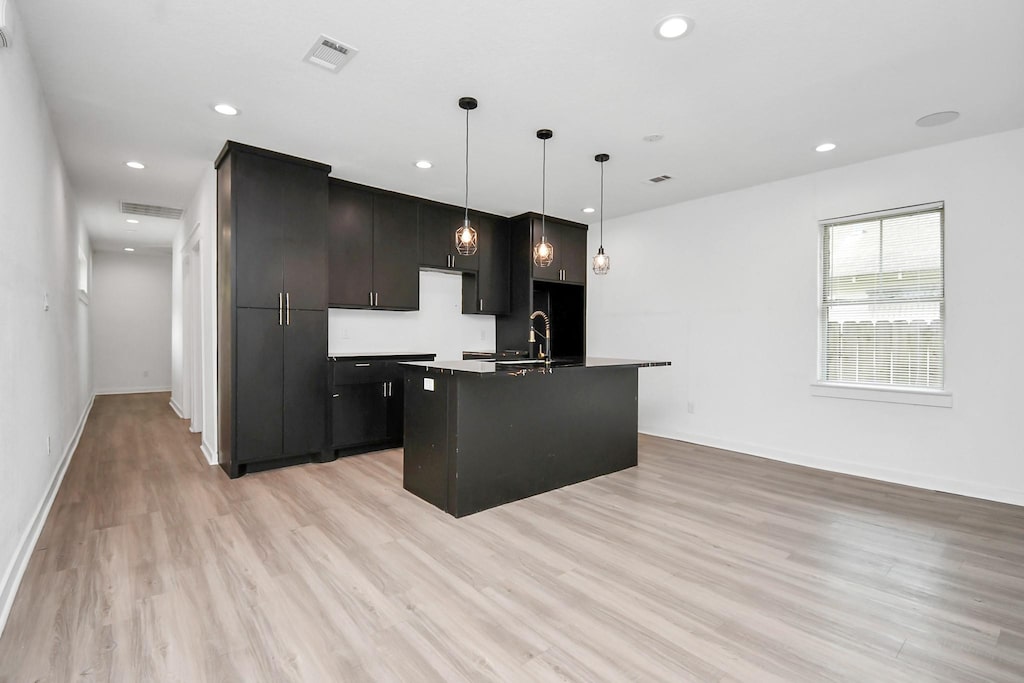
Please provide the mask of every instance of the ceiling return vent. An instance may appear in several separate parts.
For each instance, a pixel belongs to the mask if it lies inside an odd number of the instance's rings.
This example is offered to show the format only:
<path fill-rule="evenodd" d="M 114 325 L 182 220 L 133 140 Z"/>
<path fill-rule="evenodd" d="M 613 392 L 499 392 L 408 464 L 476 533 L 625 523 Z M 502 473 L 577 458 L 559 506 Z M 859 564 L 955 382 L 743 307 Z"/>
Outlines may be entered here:
<path fill-rule="evenodd" d="M 183 213 L 183 209 L 144 204 L 122 201 L 120 205 L 121 209 L 121 213 L 149 217 L 177 220 L 181 219 Z"/>
<path fill-rule="evenodd" d="M 358 49 L 321 34 L 318 39 L 306 54 L 303 60 L 336 73 L 358 53 Z"/>
<path fill-rule="evenodd" d="M 645 180 L 644 182 L 650 184 L 659 184 L 672 179 L 672 176 L 666 175 L 660 175 Z"/>

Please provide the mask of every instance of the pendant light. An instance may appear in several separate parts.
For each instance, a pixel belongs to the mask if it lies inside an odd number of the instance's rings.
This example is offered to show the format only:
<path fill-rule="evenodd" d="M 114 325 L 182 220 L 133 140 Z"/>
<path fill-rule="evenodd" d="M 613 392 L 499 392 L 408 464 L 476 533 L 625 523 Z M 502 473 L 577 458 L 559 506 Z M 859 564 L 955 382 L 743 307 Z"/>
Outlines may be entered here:
<path fill-rule="evenodd" d="M 478 241 L 477 232 L 471 225 L 468 214 L 469 164 L 469 112 L 478 106 L 477 99 L 470 97 L 461 97 L 458 103 L 460 108 L 466 111 L 466 134 L 465 157 L 465 210 L 463 223 L 455 231 L 456 250 L 460 255 L 467 256 L 475 254 L 478 248 Z"/>
<path fill-rule="evenodd" d="M 536 132 L 537 138 L 543 141 L 542 187 L 542 222 L 541 226 L 542 232 L 540 241 L 534 245 L 533 254 L 533 259 L 536 266 L 541 267 L 549 267 L 553 260 L 553 247 L 546 239 L 546 223 L 545 219 L 546 207 L 546 148 L 547 140 L 553 137 L 553 131 L 546 129 L 541 129 Z"/>
<path fill-rule="evenodd" d="M 604 184 L 604 163 L 610 159 L 609 154 L 598 154 L 593 158 L 601 164 L 600 206 L 600 244 L 598 252 L 593 258 L 593 272 L 597 275 L 603 275 L 607 274 L 610 268 L 610 258 L 605 254 L 603 246 L 603 206 Z"/>

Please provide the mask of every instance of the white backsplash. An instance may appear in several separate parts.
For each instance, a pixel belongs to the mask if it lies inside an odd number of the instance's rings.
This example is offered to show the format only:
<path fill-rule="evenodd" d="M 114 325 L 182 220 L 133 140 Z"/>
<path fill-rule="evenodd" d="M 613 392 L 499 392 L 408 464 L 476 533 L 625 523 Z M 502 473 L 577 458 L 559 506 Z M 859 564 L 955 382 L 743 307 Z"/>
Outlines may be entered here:
<path fill-rule="evenodd" d="M 330 354 L 358 352 L 400 352 L 437 353 L 437 360 L 462 360 L 462 351 L 495 351 L 495 317 L 486 315 L 465 315 L 461 313 L 462 291 L 462 274 L 430 271 L 420 271 L 420 310 L 411 312 L 369 310 L 330 309 L 328 319 L 328 349 Z"/>

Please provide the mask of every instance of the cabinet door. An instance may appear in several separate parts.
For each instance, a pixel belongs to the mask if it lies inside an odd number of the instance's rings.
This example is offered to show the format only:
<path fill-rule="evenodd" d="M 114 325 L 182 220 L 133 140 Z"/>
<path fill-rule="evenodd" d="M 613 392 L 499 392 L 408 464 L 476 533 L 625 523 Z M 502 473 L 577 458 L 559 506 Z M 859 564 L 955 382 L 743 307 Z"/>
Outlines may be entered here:
<path fill-rule="evenodd" d="M 542 232 L 542 223 L 540 218 L 532 218 L 532 237 L 528 257 L 532 266 L 534 279 L 555 282 L 560 281 L 562 251 L 560 243 L 558 225 L 549 220 L 545 220 L 545 228 Z M 542 234 L 553 247 L 553 261 L 548 267 L 539 267 L 533 260 L 533 248 L 540 241 Z"/>
<path fill-rule="evenodd" d="M 284 197 L 281 167 L 281 162 L 258 155 L 239 152 L 231 160 L 232 170 L 228 179 L 233 206 L 231 239 L 235 250 L 235 258 L 236 306 L 251 308 L 271 308 L 276 310 L 279 306 L 279 295 L 283 292 L 284 236 L 284 225 L 289 213 L 283 206 Z"/>
<path fill-rule="evenodd" d="M 396 369 L 392 374 L 389 385 L 389 393 L 387 401 L 387 432 L 386 436 L 389 441 L 402 441 L 404 433 L 404 372 L 397 364 L 393 364 Z"/>
<path fill-rule="evenodd" d="M 587 241 L 587 230 L 570 226 L 558 225 L 559 235 L 559 245 L 561 249 L 561 255 L 562 281 L 580 284 L 585 284 L 588 266 Z"/>
<path fill-rule="evenodd" d="M 327 175 L 323 170 L 291 164 L 279 179 L 282 204 L 287 206 L 287 214 L 284 218 L 284 261 L 283 290 L 288 296 L 288 301 L 292 309 L 325 310 L 327 302 L 327 267 L 328 185 Z"/>
<path fill-rule="evenodd" d="M 419 306 L 419 279 L 417 222 L 418 204 L 415 200 L 391 194 L 378 194 L 374 197 L 373 214 L 373 286 L 375 307 L 396 310 L 417 310 Z"/>
<path fill-rule="evenodd" d="M 370 307 L 370 298 L 373 287 L 372 279 L 373 241 L 373 196 L 371 192 L 338 183 L 331 183 L 329 189 L 329 253 L 328 257 L 329 305 L 343 307 Z"/>
<path fill-rule="evenodd" d="M 284 328 L 283 374 L 283 456 L 302 455 L 320 451 L 324 448 L 325 434 L 325 411 L 327 348 L 327 311 L 293 310 L 288 314 Z"/>
<path fill-rule="evenodd" d="M 341 448 L 386 440 L 387 432 L 387 399 L 384 389 L 385 382 L 376 382 L 369 384 L 361 384 L 338 386 L 333 388 L 332 409 L 332 447 Z"/>
<path fill-rule="evenodd" d="M 420 264 L 428 267 L 474 271 L 478 268 L 479 258 L 477 254 L 466 256 L 458 254 L 455 245 L 455 230 L 463 224 L 464 210 L 458 207 L 423 202 L 420 206 L 419 228 L 420 238 Z"/>
<path fill-rule="evenodd" d="M 477 279 L 477 301 L 474 309 L 481 313 L 492 314 L 507 314 L 509 310 L 510 272 L 510 259 L 509 228 L 508 221 L 489 216 L 471 214 L 478 231 L 479 253 L 480 258 Z"/>
<path fill-rule="evenodd" d="M 237 308 L 236 312 L 237 338 L 235 358 L 236 363 L 234 400 L 235 404 L 234 437 L 235 460 L 240 463 L 280 458 L 282 453 L 283 326 L 279 325 L 279 313 L 276 309 Z"/>

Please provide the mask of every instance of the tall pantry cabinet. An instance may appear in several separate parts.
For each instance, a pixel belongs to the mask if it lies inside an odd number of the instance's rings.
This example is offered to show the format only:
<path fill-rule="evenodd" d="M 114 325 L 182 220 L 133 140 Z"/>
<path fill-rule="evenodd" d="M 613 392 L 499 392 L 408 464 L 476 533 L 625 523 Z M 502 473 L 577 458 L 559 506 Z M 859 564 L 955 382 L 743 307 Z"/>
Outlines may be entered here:
<path fill-rule="evenodd" d="M 249 471 L 290 463 L 331 458 L 326 451 L 327 286 L 328 166 L 229 141 L 217 159 L 218 187 L 218 326 L 219 464 L 233 479 Z"/>

